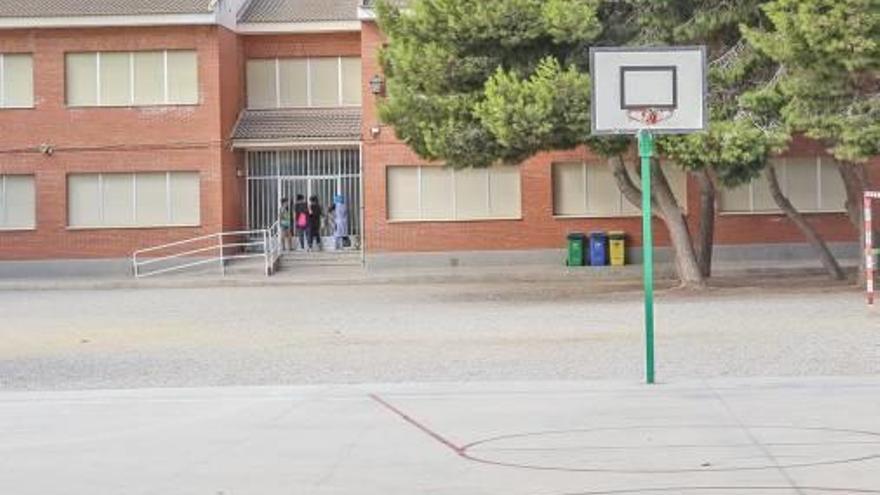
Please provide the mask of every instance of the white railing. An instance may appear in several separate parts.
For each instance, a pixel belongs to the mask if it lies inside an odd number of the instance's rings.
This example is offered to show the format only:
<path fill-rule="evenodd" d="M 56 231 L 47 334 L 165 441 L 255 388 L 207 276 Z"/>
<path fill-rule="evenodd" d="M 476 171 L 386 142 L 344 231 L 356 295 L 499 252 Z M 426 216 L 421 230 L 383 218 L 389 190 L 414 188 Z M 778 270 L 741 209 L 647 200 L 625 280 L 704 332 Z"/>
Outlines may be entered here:
<path fill-rule="evenodd" d="M 197 237 L 139 250 L 132 254 L 133 271 L 136 278 L 142 278 L 179 271 L 217 263 L 221 273 L 225 276 L 227 263 L 234 260 L 263 258 L 264 262 L 264 271 L 267 276 L 271 276 L 274 272 L 281 254 L 280 227 L 278 222 L 268 229 L 225 232 Z"/>
<path fill-rule="evenodd" d="M 276 221 L 273 225 L 266 230 L 266 237 L 267 241 L 266 250 L 266 270 L 268 275 L 272 275 L 277 267 L 278 262 L 282 255 L 283 249 L 280 221 Z"/>

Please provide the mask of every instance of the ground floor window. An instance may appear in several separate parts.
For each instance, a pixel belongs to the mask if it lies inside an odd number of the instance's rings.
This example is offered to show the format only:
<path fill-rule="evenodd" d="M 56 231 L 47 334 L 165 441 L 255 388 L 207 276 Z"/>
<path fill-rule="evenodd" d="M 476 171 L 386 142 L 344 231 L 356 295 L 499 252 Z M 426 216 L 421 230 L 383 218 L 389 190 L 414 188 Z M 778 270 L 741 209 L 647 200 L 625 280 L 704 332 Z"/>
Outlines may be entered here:
<path fill-rule="evenodd" d="M 36 225 L 35 216 L 36 205 L 35 194 L 35 183 L 33 175 L 0 175 L 0 230 L 25 230 L 34 229 Z"/>
<path fill-rule="evenodd" d="M 610 217 L 639 216 L 640 209 L 631 204 L 621 193 L 611 170 L 605 163 L 554 163 L 552 171 L 554 216 L 589 217 Z M 680 206 L 686 210 L 686 198 L 687 180 L 686 173 L 678 167 L 664 166 L 663 171 Z M 627 164 L 631 177 L 638 181 L 634 164 Z"/>
<path fill-rule="evenodd" d="M 501 165 L 489 168 L 454 169 L 449 167 L 429 166 L 391 166 L 387 168 L 387 196 L 389 220 L 406 221 L 433 220 L 444 221 L 456 221 L 494 219 L 521 219 L 521 187 L 519 167 Z"/>
<path fill-rule="evenodd" d="M 68 176 L 68 226 L 75 228 L 106 228 L 184 226 L 198 226 L 200 222 L 200 178 L 198 172 L 146 172 L 142 173 L 102 173 L 72 174 Z"/>
<path fill-rule="evenodd" d="M 776 167 L 777 175 L 783 192 L 797 209 L 803 212 L 840 212 L 845 211 L 846 194 L 844 185 L 833 159 L 825 157 L 811 157 L 807 158 L 779 158 L 771 161 Z M 780 213 L 779 209 L 771 195 L 767 180 L 763 175 L 749 183 L 736 189 L 725 189 L 720 192 L 721 211 L 727 213 Z"/>

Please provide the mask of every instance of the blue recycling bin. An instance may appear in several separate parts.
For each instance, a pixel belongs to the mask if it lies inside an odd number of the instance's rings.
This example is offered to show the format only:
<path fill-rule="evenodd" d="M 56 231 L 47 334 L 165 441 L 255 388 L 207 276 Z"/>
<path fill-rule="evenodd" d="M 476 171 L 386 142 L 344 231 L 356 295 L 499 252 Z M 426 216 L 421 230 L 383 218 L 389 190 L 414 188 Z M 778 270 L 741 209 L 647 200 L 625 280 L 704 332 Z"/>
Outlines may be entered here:
<path fill-rule="evenodd" d="M 591 232 L 589 236 L 589 257 L 591 266 L 606 266 L 608 263 L 608 235 L 604 232 Z"/>

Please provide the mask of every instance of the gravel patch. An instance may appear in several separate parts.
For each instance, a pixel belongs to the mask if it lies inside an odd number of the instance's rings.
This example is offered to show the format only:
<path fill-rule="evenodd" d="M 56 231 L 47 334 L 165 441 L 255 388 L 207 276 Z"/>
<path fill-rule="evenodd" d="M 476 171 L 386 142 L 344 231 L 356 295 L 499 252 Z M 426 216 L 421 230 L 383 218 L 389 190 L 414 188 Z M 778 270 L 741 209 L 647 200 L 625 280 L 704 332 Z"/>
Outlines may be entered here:
<path fill-rule="evenodd" d="M 615 294 L 603 294 L 603 287 L 571 283 L 497 283 L 400 286 L 205 288 L 149 290 L 0 292 L 0 389 L 76 389 L 387 382 L 616 379 L 639 380 L 642 373 L 642 307 L 637 285 L 620 285 Z M 864 375 L 880 373 L 880 311 L 868 312 L 860 293 L 853 289 L 812 283 L 792 289 L 788 281 L 753 287 L 727 287 L 696 294 L 672 290 L 662 291 L 657 304 L 658 375 L 660 379 L 738 376 Z"/>

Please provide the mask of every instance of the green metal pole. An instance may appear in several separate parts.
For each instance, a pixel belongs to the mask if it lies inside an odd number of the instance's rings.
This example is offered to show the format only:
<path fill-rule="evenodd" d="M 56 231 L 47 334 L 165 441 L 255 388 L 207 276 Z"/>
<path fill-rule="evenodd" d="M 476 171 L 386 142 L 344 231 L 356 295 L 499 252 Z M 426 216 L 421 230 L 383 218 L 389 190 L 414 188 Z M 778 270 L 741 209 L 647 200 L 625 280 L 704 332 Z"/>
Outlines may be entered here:
<path fill-rule="evenodd" d="M 652 199 L 651 160 L 654 153 L 654 137 L 649 131 L 643 130 L 638 133 L 639 151 L 641 160 L 642 197 L 643 239 L 644 289 L 644 294 L 646 345 L 646 380 L 648 384 L 655 384 L 654 332 L 653 259 Z"/>

